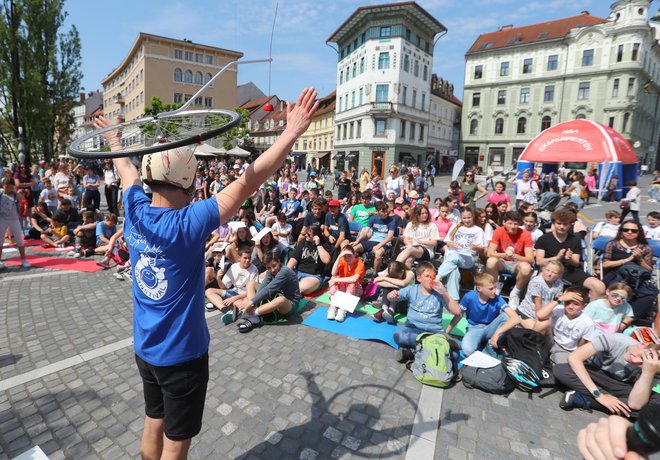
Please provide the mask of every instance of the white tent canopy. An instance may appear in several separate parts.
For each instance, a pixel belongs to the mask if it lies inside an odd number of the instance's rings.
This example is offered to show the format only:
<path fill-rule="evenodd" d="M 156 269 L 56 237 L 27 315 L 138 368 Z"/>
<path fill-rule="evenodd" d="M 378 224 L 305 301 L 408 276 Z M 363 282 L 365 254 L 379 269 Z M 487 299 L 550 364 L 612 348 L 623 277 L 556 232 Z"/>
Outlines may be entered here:
<path fill-rule="evenodd" d="M 208 144 L 203 143 L 195 148 L 195 156 L 219 156 L 228 152 L 223 148 L 217 148 L 212 146 Z"/>
<path fill-rule="evenodd" d="M 250 156 L 250 152 L 243 149 L 237 146 L 233 148 L 226 152 L 229 155 L 231 155 L 239 157 L 246 157 Z"/>

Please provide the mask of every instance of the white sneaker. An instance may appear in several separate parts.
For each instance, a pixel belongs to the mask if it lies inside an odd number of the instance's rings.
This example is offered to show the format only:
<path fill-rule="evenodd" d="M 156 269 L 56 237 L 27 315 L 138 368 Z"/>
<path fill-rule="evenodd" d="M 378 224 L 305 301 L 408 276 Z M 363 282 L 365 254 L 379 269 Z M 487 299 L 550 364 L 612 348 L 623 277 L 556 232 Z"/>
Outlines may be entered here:
<path fill-rule="evenodd" d="M 68 257 L 72 257 L 73 259 L 77 253 L 77 251 L 73 250 L 66 253 L 67 258 Z"/>
<path fill-rule="evenodd" d="M 117 280 L 121 281 L 125 281 L 123 280 L 125 279 L 122 272 L 118 272 L 120 273 L 116 273 L 113 275 Z"/>
<path fill-rule="evenodd" d="M 518 296 L 510 296 L 508 303 L 509 307 L 513 308 L 516 311 L 520 303 L 520 300 Z"/>
<path fill-rule="evenodd" d="M 82 251 L 75 251 L 74 255 L 73 253 L 73 258 L 74 258 L 78 259 L 82 257 L 83 255 Z"/>
<path fill-rule="evenodd" d="M 648 202 L 653 202 L 654 203 L 658 201 L 654 199 L 653 199 L 649 199 Z"/>
<path fill-rule="evenodd" d="M 24 268 L 31 268 L 31 266 L 27 260 L 23 259 L 21 262 L 21 266 Z"/>
<path fill-rule="evenodd" d="M 336 314 L 335 319 L 338 322 L 342 322 L 345 320 L 346 316 L 346 310 L 342 309 L 339 309 Z"/>
<path fill-rule="evenodd" d="M 330 307 L 328 308 L 327 319 L 330 320 L 335 320 L 337 312 L 337 308 L 335 307 Z"/>

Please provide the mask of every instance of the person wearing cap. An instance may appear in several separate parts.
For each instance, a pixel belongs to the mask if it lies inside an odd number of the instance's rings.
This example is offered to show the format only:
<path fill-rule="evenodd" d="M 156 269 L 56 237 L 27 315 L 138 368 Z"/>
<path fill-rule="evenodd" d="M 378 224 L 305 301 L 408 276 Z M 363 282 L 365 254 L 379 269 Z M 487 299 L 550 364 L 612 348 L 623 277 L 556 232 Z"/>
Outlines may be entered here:
<path fill-rule="evenodd" d="M 308 191 L 314 188 L 318 189 L 322 188 L 317 180 L 317 176 L 316 172 L 312 171 L 309 176 L 309 180 L 307 182 L 304 187 Z"/>
<path fill-rule="evenodd" d="M 341 203 L 337 200 L 331 200 L 328 204 L 329 212 L 326 212 L 325 221 L 322 227 L 324 234 L 330 243 L 337 249 L 341 249 L 350 242 L 350 228 L 347 217 L 340 212 Z"/>
<path fill-rule="evenodd" d="M 204 252 L 206 239 L 212 231 L 235 215 L 239 207 L 283 163 L 298 137 L 307 130 L 318 105 L 314 88 L 305 88 L 294 105 L 288 103 L 286 127 L 274 144 L 251 164 L 248 170 L 214 197 L 190 204 L 195 168 L 194 147 L 183 147 L 145 155 L 142 160 L 142 175 L 153 191 L 153 200 L 149 200 L 143 190 L 139 171 L 127 157 L 112 159 L 124 183 L 124 235 L 128 246 L 133 269 L 134 337 L 135 358 L 143 383 L 146 414 L 141 445 L 142 458 L 186 458 L 193 438 L 200 432 L 209 376 L 208 353 L 210 338 L 204 314 Z M 121 129 L 104 131 L 105 140 L 112 151 L 122 151 Z M 100 116 L 94 123 L 96 129 L 108 128 L 112 123 Z"/>

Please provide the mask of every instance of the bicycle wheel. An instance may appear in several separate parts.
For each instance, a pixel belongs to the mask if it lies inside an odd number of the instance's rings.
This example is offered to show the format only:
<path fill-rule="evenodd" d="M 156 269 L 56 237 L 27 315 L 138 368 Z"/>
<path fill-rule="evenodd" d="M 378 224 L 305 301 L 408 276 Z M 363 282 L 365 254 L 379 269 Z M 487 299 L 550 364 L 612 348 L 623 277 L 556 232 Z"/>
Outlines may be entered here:
<path fill-rule="evenodd" d="M 224 133 L 238 124 L 241 120 L 241 115 L 233 111 L 218 109 L 197 110 L 159 114 L 154 116 L 128 121 L 91 132 L 73 141 L 67 150 L 70 155 L 78 158 L 89 159 L 98 159 L 140 156 L 201 142 Z M 107 139 L 118 138 L 122 146 L 121 150 L 111 151 L 107 144 Z"/>

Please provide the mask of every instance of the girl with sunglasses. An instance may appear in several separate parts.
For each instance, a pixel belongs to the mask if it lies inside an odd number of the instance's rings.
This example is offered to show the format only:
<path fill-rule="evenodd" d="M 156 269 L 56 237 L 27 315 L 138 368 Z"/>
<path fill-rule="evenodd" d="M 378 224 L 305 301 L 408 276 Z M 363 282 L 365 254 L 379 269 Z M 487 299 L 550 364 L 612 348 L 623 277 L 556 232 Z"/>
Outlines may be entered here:
<path fill-rule="evenodd" d="M 465 197 L 465 201 L 473 210 L 475 207 L 475 203 L 480 199 L 487 195 L 487 191 L 482 185 L 475 182 L 475 172 L 468 171 L 465 175 L 463 181 L 460 186 L 460 188 L 463 193 Z M 477 197 L 477 191 L 480 193 Z"/>
<path fill-rule="evenodd" d="M 604 333 L 612 333 L 621 332 L 631 325 L 633 318 L 633 310 L 628 300 L 632 298 L 633 292 L 629 286 L 619 281 L 608 286 L 606 292 L 606 297 L 590 302 L 584 310 L 584 314 L 592 319 L 597 329 Z"/>
<path fill-rule="evenodd" d="M 650 276 L 652 269 L 653 249 L 648 245 L 641 225 L 633 220 L 627 220 L 620 226 L 616 237 L 606 245 L 603 260 L 603 267 L 604 271 L 603 280 L 607 286 L 616 282 L 623 282 L 634 288 L 634 295 L 630 298 L 635 318 L 645 318 L 653 306 L 653 298 L 657 292 L 656 288 L 650 281 Z"/>

